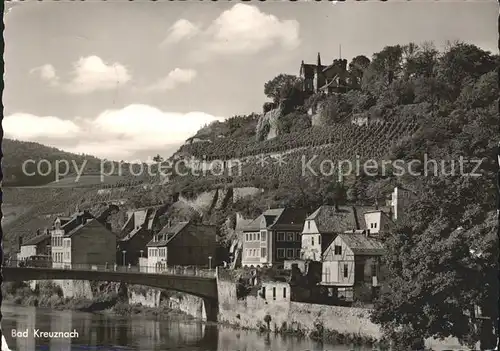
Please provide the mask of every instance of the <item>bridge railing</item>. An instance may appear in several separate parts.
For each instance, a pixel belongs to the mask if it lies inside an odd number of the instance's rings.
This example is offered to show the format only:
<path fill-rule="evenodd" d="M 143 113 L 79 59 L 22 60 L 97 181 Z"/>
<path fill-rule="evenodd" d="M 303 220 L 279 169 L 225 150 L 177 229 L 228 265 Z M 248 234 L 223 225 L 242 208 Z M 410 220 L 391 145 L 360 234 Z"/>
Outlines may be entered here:
<path fill-rule="evenodd" d="M 109 264 L 70 263 L 58 262 L 50 262 L 36 263 L 24 261 L 11 260 L 3 263 L 2 267 L 14 267 L 40 269 L 67 270 L 90 271 L 112 272 L 131 273 L 157 274 L 162 275 L 191 276 L 211 278 L 215 278 L 215 269 L 207 269 L 194 266 L 167 266 L 163 265 L 147 266 L 141 266 Z"/>

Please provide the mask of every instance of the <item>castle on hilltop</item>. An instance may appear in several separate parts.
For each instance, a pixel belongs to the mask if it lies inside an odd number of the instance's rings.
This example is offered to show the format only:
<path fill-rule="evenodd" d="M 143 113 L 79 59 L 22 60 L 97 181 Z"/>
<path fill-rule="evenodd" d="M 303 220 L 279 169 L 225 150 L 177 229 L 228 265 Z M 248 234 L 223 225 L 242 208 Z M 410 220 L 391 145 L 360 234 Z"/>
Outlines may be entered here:
<path fill-rule="evenodd" d="M 302 61 L 299 75 L 303 82 L 303 91 L 310 95 L 317 93 L 322 93 L 326 94 L 333 93 L 345 93 L 349 88 L 347 84 L 348 75 L 347 66 L 347 59 L 334 59 L 332 64 L 328 65 L 322 65 L 321 60 L 320 53 L 317 54 L 317 64 L 307 64 Z"/>

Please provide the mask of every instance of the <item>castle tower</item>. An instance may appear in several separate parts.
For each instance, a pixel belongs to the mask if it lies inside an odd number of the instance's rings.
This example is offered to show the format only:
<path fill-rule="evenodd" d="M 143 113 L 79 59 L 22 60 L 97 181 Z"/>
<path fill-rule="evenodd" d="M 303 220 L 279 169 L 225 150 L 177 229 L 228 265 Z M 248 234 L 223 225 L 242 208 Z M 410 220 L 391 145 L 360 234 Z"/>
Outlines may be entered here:
<path fill-rule="evenodd" d="M 325 77 L 323 76 L 323 72 L 324 66 L 321 65 L 321 59 L 319 51 L 317 57 L 317 62 L 315 71 L 314 76 L 314 91 L 315 93 L 319 92 L 319 88 L 321 88 L 325 83 Z"/>

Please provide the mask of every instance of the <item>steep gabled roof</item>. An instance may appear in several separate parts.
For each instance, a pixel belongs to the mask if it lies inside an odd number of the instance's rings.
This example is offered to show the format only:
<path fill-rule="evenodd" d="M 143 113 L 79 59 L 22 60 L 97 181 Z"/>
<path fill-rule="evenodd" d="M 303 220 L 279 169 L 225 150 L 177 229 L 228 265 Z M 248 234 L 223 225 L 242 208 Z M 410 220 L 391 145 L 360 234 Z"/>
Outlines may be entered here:
<path fill-rule="evenodd" d="M 155 241 L 154 237 L 147 245 L 148 247 L 152 247 L 165 246 L 172 240 L 182 231 L 187 227 L 190 222 L 178 222 L 171 226 L 167 226 L 163 227 L 161 231 L 156 235 L 160 240 Z"/>
<path fill-rule="evenodd" d="M 50 240 L 51 236 L 50 234 L 42 234 L 28 240 L 20 246 L 26 246 L 37 245 L 41 243 L 46 240 Z"/>
<path fill-rule="evenodd" d="M 99 226 L 101 226 L 114 235 L 114 233 L 108 229 L 101 223 L 94 218 L 86 219 L 85 223 L 82 223 L 78 225 L 71 230 L 65 233 L 64 237 L 66 238 L 71 237 L 81 232 L 82 229 L 86 227 L 90 224 L 94 224 L 95 223 Z"/>
<path fill-rule="evenodd" d="M 338 209 L 334 206 L 324 205 L 321 206 L 306 219 L 309 220 L 313 220 L 316 224 L 317 228 L 320 233 L 344 233 L 345 231 L 364 228 L 365 224 L 361 208 L 357 208 L 353 206 L 338 206 Z"/>
<path fill-rule="evenodd" d="M 284 208 L 279 208 L 277 209 L 269 209 L 253 220 L 245 227 L 243 229 L 244 232 L 255 231 L 259 231 L 261 227 L 261 223 L 264 218 L 266 222 L 266 227 L 268 227 L 272 225 L 281 214 L 284 210 Z"/>
<path fill-rule="evenodd" d="M 378 240 L 374 238 L 370 237 L 365 234 L 351 233 L 345 233 L 343 234 L 339 234 L 339 238 L 352 250 L 355 255 L 384 255 L 384 245 Z"/>
<path fill-rule="evenodd" d="M 307 210 L 302 208 L 285 208 L 281 213 L 278 218 L 276 218 L 274 222 L 269 228 L 275 230 L 302 230 L 305 220 L 307 216 Z"/>
<path fill-rule="evenodd" d="M 89 213 L 91 212 L 85 211 L 80 211 L 70 216 L 72 217 L 58 217 L 58 218 L 61 222 L 61 227 L 64 231 L 65 235 L 70 232 L 81 224 L 82 219 L 89 220 L 94 218 L 92 214 Z"/>

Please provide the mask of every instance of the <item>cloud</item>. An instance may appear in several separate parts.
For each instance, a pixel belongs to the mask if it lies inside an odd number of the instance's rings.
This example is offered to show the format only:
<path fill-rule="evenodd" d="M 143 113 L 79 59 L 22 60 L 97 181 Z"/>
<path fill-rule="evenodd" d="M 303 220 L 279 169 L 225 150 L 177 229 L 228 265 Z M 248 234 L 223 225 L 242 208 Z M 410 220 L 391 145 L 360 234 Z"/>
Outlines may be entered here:
<path fill-rule="evenodd" d="M 50 64 L 46 64 L 35 68 L 30 71 L 31 74 L 35 73 L 39 74 L 41 79 L 48 82 L 50 85 L 55 86 L 59 84 L 59 78 L 56 73 L 54 66 Z"/>
<path fill-rule="evenodd" d="M 60 86 L 69 93 L 76 94 L 84 94 L 99 91 L 115 89 L 131 80 L 131 77 L 126 67 L 119 63 L 106 64 L 99 56 L 83 57 L 73 64 L 72 78 L 69 82 L 61 83 L 55 68 L 50 64 L 46 64 L 35 68 L 30 71 L 32 73 L 39 73 L 41 79 L 53 86 Z"/>
<path fill-rule="evenodd" d="M 299 33 L 299 23 L 295 20 L 281 20 L 273 15 L 262 12 L 255 6 L 240 3 L 235 5 L 230 9 L 223 12 L 209 27 L 206 33 L 207 39 L 202 47 L 203 51 L 214 54 L 254 54 L 268 48 L 279 45 L 286 49 L 295 49 L 300 44 Z"/>
<path fill-rule="evenodd" d="M 15 113 L 5 117 L 2 122 L 3 129 L 6 136 L 12 138 L 22 140 L 28 140 L 33 141 L 39 138 L 44 138 L 63 139 L 74 138 L 78 136 L 80 132 L 80 127 L 73 122 L 68 120 L 64 120 L 53 116 L 38 116 L 26 113 Z"/>
<path fill-rule="evenodd" d="M 191 82 L 196 77 L 197 73 L 194 69 L 186 69 L 176 68 L 170 72 L 167 76 L 145 89 L 148 91 L 158 91 L 169 90 L 173 89 L 180 84 L 185 84 Z"/>
<path fill-rule="evenodd" d="M 99 56 L 87 56 L 89 57 L 80 58 L 74 65 L 74 78 L 67 86 L 68 91 L 77 94 L 103 90 L 108 90 L 113 89 L 130 81 L 131 77 L 128 72 L 126 67 L 118 63 L 106 64 Z"/>
<path fill-rule="evenodd" d="M 165 112 L 149 105 L 133 104 L 121 109 L 104 111 L 94 118 L 76 118 L 72 121 L 52 116 L 37 116 L 29 114 L 17 113 L 3 118 L 3 125 L 5 137 L 28 141 L 33 141 L 60 148 L 69 152 L 91 154 L 99 157 L 117 160 L 126 159 L 135 159 L 140 155 L 150 155 L 163 152 L 162 156 L 169 156 L 175 149 L 204 125 L 223 118 L 200 112 L 181 113 Z"/>
<path fill-rule="evenodd" d="M 189 39 L 197 35 L 200 31 L 199 27 L 191 22 L 185 19 L 181 19 L 177 21 L 169 28 L 167 37 L 162 43 L 162 45 L 166 45 L 179 42 L 185 39 Z"/>
<path fill-rule="evenodd" d="M 195 39 L 193 46 L 197 47 L 192 53 L 191 57 L 196 61 L 205 60 L 217 55 L 236 55 L 255 54 L 271 47 L 278 46 L 290 50 L 297 48 L 300 44 L 299 31 L 299 21 L 280 19 L 273 15 L 262 12 L 258 7 L 239 3 L 219 15 L 214 21 L 204 28 L 200 27 L 185 19 L 179 20 L 170 27 L 167 37 L 160 46 L 177 43 L 189 39 Z"/>

